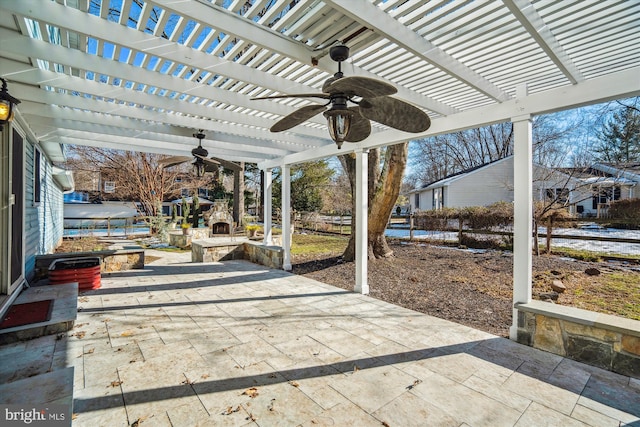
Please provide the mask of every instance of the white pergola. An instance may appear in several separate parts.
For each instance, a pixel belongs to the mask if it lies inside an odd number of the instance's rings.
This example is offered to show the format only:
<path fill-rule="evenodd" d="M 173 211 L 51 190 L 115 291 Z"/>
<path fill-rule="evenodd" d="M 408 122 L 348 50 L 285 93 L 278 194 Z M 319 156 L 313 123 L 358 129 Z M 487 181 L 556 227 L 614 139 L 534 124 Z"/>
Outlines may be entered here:
<path fill-rule="evenodd" d="M 266 174 L 265 213 L 271 210 L 271 169 L 283 168 L 283 235 L 286 268 L 290 268 L 289 235 L 289 168 L 294 164 L 355 151 L 357 162 L 357 290 L 367 294 L 366 155 L 367 149 L 512 120 L 515 131 L 515 208 L 514 303 L 531 301 L 531 151 L 531 116 L 640 94 L 640 0 L 250 0 L 0 0 L 0 75 L 8 80 L 10 93 L 22 101 L 17 112 L 30 134 L 53 160 L 63 160 L 61 145 L 76 144 L 175 155 L 189 155 L 196 142 L 191 134 L 201 128 L 207 136 L 203 144 L 211 156 L 231 161 L 255 162 Z M 364 76 L 383 80 L 398 88 L 396 97 L 420 107 L 431 116 L 432 127 L 422 134 L 411 134 L 374 124 L 372 135 L 358 144 L 345 143 L 340 152 L 328 135 L 325 118 L 320 114 L 286 132 L 272 133 L 267 130 L 275 121 L 301 107 L 318 101 L 312 98 L 251 101 L 254 96 L 317 92 L 338 67 L 328 56 L 330 46 L 343 42 L 351 48 L 351 57 L 342 65 L 345 76 Z M 270 216 L 265 214 L 265 230 L 270 230 Z"/>

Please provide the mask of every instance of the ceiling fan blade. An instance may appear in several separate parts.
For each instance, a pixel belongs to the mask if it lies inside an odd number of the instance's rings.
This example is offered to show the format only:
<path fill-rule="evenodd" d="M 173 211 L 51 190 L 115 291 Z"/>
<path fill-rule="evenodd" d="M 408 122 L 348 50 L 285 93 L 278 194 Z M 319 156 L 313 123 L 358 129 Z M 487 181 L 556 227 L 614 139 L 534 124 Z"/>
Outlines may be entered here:
<path fill-rule="evenodd" d="M 217 161 L 203 156 L 195 155 L 194 156 L 194 157 L 199 158 L 206 164 L 209 165 L 214 165 L 219 166 L 220 164 L 221 163 Z"/>
<path fill-rule="evenodd" d="M 366 77 L 354 76 L 350 77 L 344 77 L 336 80 L 327 85 L 323 90 L 330 94 L 337 93 L 344 93 L 350 96 L 359 96 L 363 98 L 374 98 L 393 94 L 397 93 L 397 89 L 394 86 L 383 81 Z"/>
<path fill-rule="evenodd" d="M 278 95 L 262 97 L 255 97 L 250 99 L 253 100 L 276 99 L 287 98 L 299 98 L 314 97 L 326 99 L 330 98 L 330 94 L 320 93 L 302 93 L 300 94 Z"/>
<path fill-rule="evenodd" d="M 232 170 L 235 172 L 241 172 L 243 169 L 239 164 L 229 161 L 223 159 L 217 158 L 212 157 L 211 159 L 216 161 L 225 168 L 228 169 Z"/>
<path fill-rule="evenodd" d="M 354 113 L 351 120 L 351 125 L 348 133 L 346 136 L 345 141 L 350 142 L 357 142 L 361 141 L 365 139 L 370 135 L 371 131 L 371 125 L 369 119 L 363 117 L 360 113 L 360 107 L 349 107 L 349 110 L 353 111 Z"/>
<path fill-rule="evenodd" d="M 168 157 L 164 159 L 158 160 L 159 164 L 166 168 L 178 165 L 179 164 L 191 161 L 193 157 L 181 156 L 171 156 L 173 157 Z"/>
<path fill-rule="evenodd" d="M 369 119 L 402 131 L 415 133 L 422 132 L 428 129 L 431 123 L 428 115 L 418 108 L 401 100 L 389 97 L 375 97 L 377 98 L 364 99 L 360 104 L 360 111 L 363 116 Z"/>
<path fill-rule="evenodd" d="M 286 130 L 291 128 L 306 121 L 310 118 L 319 113 L 327 109 L 327 107 L 323 105 L 310 105 L 301 108 L 286 116 L 274 124 L 270 129 L 273 132 L 278 132 Z"/>

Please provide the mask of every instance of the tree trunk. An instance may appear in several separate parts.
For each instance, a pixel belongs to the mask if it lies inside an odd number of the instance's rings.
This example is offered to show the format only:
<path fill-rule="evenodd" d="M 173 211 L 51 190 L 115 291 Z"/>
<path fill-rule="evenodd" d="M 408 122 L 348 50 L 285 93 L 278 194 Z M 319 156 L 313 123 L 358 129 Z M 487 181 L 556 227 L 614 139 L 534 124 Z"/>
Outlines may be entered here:
<path fill-rule="evenodd" d="M 533 247 L 534 253 L 537 257 L 538 256 L 540 255 L 539 244 L 538 221 L 534 218 L 533 225 Z"/>
<path fill-rule="evenodd" d="M 387 244 L 384 233 L 400 191 L 401 184 L 408 158 L 408 143 L 402 143 L 386 148 L 384 162 L 380 169 L 380 149 L 370 149 L 368 160 L 369 167 L 368 174 L 368 249 L 369 259 L 391 257 L 394 253 Z M 349 177 L 352 193 L 352 228 L 349 243 L 343 255 L 345 261 L 355 261 L 355 229 L 356 217 L 355 194 L 355 153 L 339 157 Z"/>
<path fill-rule="evenodd" d="M 547 255 L 551 254 L 551 236 L 553 228 L 553 217 L 550 216 L 547 220 L 546 241 L 546 251 L 545 251 Z"/>
<path fill-rule="evenodd" d="M 244 161 L 239 163 L 241 170 L 237 171 L 234 171 L 234 181 L 233 216 L 234 221 L 237 226 L 242 226 L 245 209 L 245 201 L 244 194 L 245 190 Z"/>

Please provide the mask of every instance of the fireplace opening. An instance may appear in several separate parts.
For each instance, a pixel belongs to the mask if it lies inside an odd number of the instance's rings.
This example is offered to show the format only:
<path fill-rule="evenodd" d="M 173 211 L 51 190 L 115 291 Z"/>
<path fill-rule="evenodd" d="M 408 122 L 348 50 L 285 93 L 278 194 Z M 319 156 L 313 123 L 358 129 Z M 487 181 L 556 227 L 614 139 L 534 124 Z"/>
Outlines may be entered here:
<path fill-rule="evenodd" d="M 212 225 L 212 234 L 230 234 L 230 227 L 229 223 L 225 222 L 218 222 L 213 224 Z"/>

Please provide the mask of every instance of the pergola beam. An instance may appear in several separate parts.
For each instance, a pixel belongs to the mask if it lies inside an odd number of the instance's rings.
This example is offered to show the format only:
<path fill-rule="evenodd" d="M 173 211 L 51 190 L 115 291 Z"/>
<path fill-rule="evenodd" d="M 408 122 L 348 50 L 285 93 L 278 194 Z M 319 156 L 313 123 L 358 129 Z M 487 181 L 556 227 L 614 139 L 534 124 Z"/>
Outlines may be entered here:
<path fill-rule="evenodd" d="M 535 116 L 617 99 L 640 96 L 640 66 L 582 82 L 575 85 L 562 87 L 529 95 L 523 98 L 514 99 L 501 103 L 477 108 L 446 117 L 439 117 L 432 120 L 432 124 L 428 131 L 418 134 L 412 134 L 396 130 L 390 130 L 378 133 L 357 144 L 344 144 L 341 153 L 350 152 L 361 148 L 366 149 L 375 148 L 462 130 L 481 127 L 496 123 L 509 121 L 512 117 L 527 114 Z M 303 153 L 290 154 L 285 160 L 289 164 L 300 163 L 334 155 L 339 153 L 335 147 L 326 146 Z M 277 160 L 261 162 L 260 167 L 277 167 Z"/>
<path fill-rule="evenodd" d="M 582 74 L 562 47 L 535 8 L 528 0 L 502 0 L 505 5 L 531 36 L 540 46 L 548 56 L 571 82 L 575 84 L 584 80 L 584 78 Z"/>
<path fill-rule="evenodd" d="M 498 101 L 506 101 L 511 97 L 499 88 L 415 32 L 411 30 L 378 7 L 365 0 L 325 0 L 346 15 L 357 21 L 361 22 L 363 26 L 370 26 L 383 32 L 384 37 L 393 41 L 405 50 L 413 53 L 416 57 L 428 62 L 446 72 L 482 93 Z"/>

